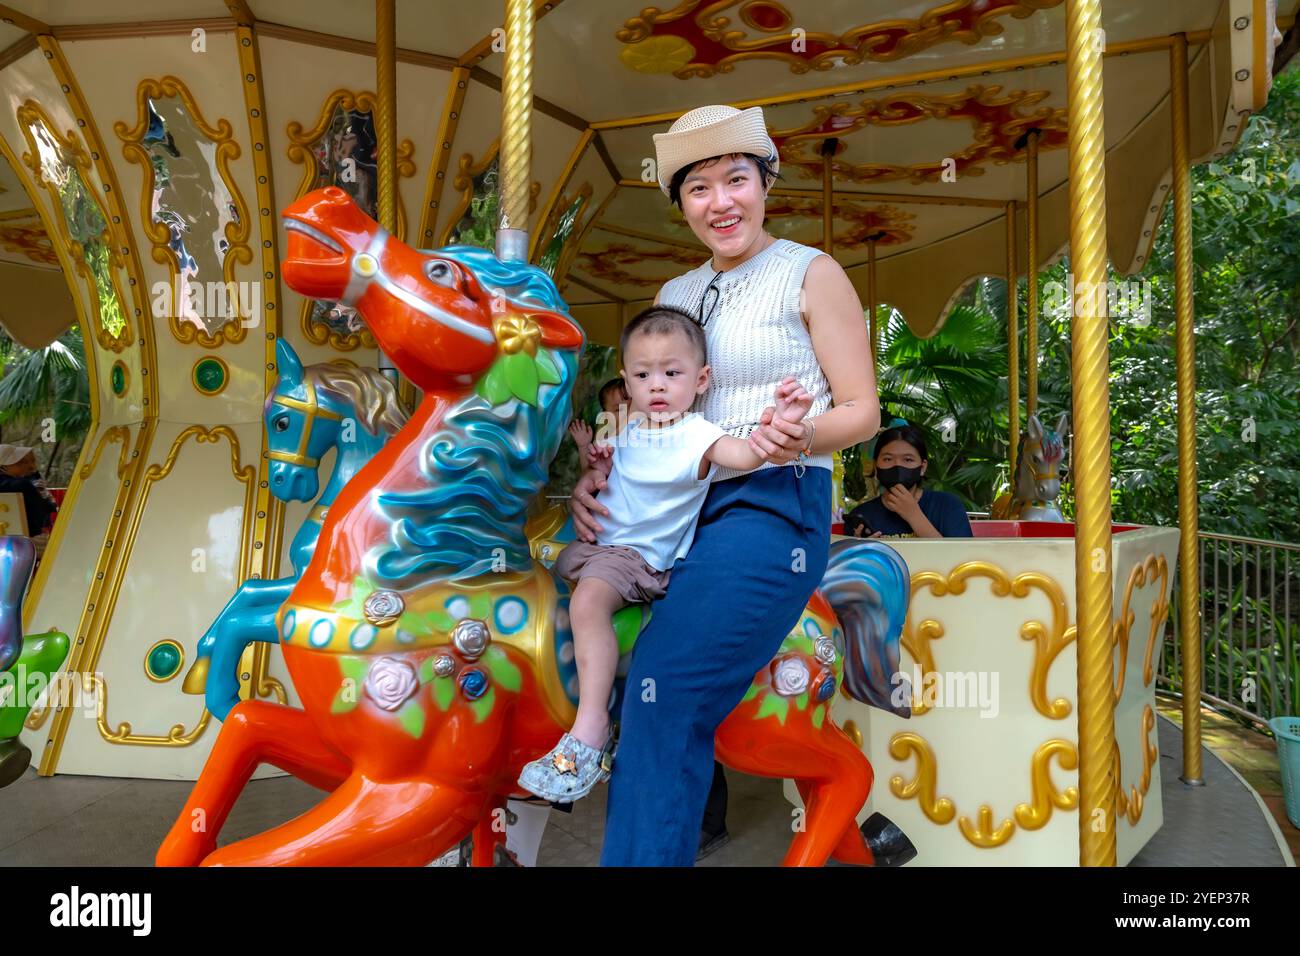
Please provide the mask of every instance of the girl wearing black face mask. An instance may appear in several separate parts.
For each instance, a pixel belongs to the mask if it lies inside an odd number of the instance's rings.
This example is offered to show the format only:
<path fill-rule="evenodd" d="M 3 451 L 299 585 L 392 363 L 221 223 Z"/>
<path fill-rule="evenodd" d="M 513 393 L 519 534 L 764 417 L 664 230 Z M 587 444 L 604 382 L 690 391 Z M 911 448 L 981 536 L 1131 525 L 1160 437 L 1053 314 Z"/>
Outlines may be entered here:
<path fill-rule="evenodd" d="M 957 497 L 947 492 L 921 489 L 928 462 L 925 440 L 920 430 L 900 419 L 896 419 L 876 439 L 874 447 L 875 472 L 882 490 L 880 495 L 861 504 L 845 517 L 845 532 L 861 537 L 915 537 L 922 538 L 971 537 L 972 531 L 964 507 Z"/>

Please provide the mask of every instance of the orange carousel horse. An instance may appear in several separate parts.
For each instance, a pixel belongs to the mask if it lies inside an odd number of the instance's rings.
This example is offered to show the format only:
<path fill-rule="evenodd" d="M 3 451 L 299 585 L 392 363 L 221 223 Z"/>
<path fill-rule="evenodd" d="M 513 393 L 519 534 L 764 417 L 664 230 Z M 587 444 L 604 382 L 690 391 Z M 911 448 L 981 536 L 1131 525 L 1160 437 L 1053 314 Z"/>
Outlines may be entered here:
<path fill-rule="evenodd" d="M 523 263 L 506 263 L 473 246 L 417 251 L 386 233 L 338 188 L 310 192 L 283 212 L 289 247 L 282 274 L 295 291 L 356 307 L 386 354 L 425 395 L 414 415 L 338 494 L 326 517 L 311 561 L 276 617 L 280 642 L 302 709 L 256 700 L 241 701 L 231 710 L 186 804 L 157 854 L 159 865 L 423 865 L 473 833 L 475 865 L 491 865 L 505 798 L 523 795 L 515 783 L 523 765 L 548 750 L 573 719 L 576 686 L 566 584 L 532 557 L 525 527 L 529 502 L 540 489 L 570 416 L 570 394 L 584 337 L 545 272 Z M 864 865 L 901 864 L 915 853 L 904 834 L 880 815 L 855 823 L 873 782 L 870 762 L 828 713 L 835 691 L 904 714 L 911 691 L 898 685 L 898 642 L 909 595 L 907 566 L 880 542 L 845 539 L 832 543 L 830 566 L 795 628 L 715 735 L 721 761 L 743 773 L 795 779 L 807 809 L 784 860 L 787 865 L 821 865 L 829 858 Z M 269 762 L 329 793 L 317 806 L 288 823 L 217 849 L 217 835 L 252 772 Z M 622 651 L 629 653 L 651 607 L 634 604 L 615 617 Z"/>

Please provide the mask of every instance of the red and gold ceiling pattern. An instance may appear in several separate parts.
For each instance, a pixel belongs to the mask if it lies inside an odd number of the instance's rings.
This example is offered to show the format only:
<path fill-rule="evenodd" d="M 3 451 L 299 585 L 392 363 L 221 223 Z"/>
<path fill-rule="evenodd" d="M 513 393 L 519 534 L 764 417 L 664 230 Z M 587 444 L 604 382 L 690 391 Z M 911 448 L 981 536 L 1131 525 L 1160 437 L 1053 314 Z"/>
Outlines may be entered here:
<path fill-rule="evenodd" d="M 744 60 L 773 59 L 787 63 L 794 74 L 829 70 L 840 64 L 898 60 L 943 42 L 959 41 L 970 46 L 1004 31 L 999 19 L 1009 16 L 1025 19 L 1040 11 L 1060 6 L 1065 0 L 953 0 L 937 5 L 915 19 L 900 18 L 853 26 L 838 33 L 812 30 L 797 22 L 784 5 L 773 0 L 686 0 L 668 11 L 648 6 L 639 15 L 628 19 L 615 37 L 626 46 L 619 55 L 628 68 L 645 73 L 671 73 L 680 79 L 705 78 L 734 70 L 736 64 Z M 746 29 L 740 29 L 726 12 L 733 11 Z"/>
<path fill-rule="evenodd" d="M 39 220 L 34 217 L 32 222 L 8 222 L 0 225 L 0 246 L 6 251 L 19 254 L 34 262 L 45 265 L 58 266 L 57 256 L 50 240 Z"/>
<path fill-rule="evenodd" d="M 577 257 L 575 268 L 594 279 L 634 288 L 656 288 L 684 271 L 679 267 L 664 275 L 645 275 L 641 267 L 661 263 L 692 268 L 704 263 L 709 254 L 704 249 L 694 250 L 680 246 L 636 246 L 619 242 L 602 247 L 583 250 Z M 888 205 L 868 207 L 853 201 L 839 201 L 835 207 L 836 223 L 847 223 L 849 228 L 835 235 L 835 249 L 865 248 L 873 238 L 879 245 L 897 245 L 912 241 L 914 215 Z M 767 220 L 793 220 L 796 224 L 821 220 L 821 198 L 769 197 L 765 210 Z M 809 241 L 809 245 L 820 247 L 820 241 Z"/>
<path fill-rule="evenodd" d="M 834 204 L 835 220 L 849 223 L 851 228 L 834 236 L 835 250 L 863 248 L 874 238 L 880 245 L 897 245 L 912 241 L 915 216 L 888 205 L 867 207 L 855 202 L 840 200 Z M 822 204 L 820 198 L 781 197 L 769 197 L 765 210 L 767 220 L 794 217 L 802 221 L 819 221 L 822 215 Z M 806 244 L 821 248 L 821 241 L 811 241 Z"/>
<path fill-rule="evenodd" d="M 831 167 L 835 179 L 869 185 L 904 180 L 915 184 L 940 182 L 947 170 L 957 177 L 982 175 L 984 163 L 1006 164 L 1018 157 L 1017 143 L 1031 128 L 1040 130 L 1040 150 L 1064 149 L 1068 141 L 1067 110 L 1037 106 L 1050 95 L 1045 91 L 1020 90 L 1003 93 L 1001 86 L 972 85 L 961 93 L 946 95 L 900 94 L 854 104 L 842 103 L 814 107 L 812 120 L 800 126 L 771 132 L 781 154 L 782 170 L 797 169 L 803 179 L 821 180 L 823 173 L 818 147 L 828 137 L 842 138 L 870 126 L 906 125 L 932 119 L 965 120 L 972 126 L 973 140 L 968 147 L 950 156 L 919 164 L 851 163 L 833 158 Z M 836 152 L 843 153 L 849 145 L 841 141 Z"/>
<path fill-rule="evenodd" d="M 675 266 L 684 265 L 693 268 L 705 261 L 710 255 L 705 251 L 669 246 L 654 248 L 637 248 L 625 243 L 615 243 L 604 248 L 579 252 L 576 266 L 589 276 L 618 284 L 643 288 L 658 287 L 681 273 L 682 269 L 674 269 L 669 275 L 648 277 L 631 272 L 628 267 L 659 262 L 669 263 Z"/>

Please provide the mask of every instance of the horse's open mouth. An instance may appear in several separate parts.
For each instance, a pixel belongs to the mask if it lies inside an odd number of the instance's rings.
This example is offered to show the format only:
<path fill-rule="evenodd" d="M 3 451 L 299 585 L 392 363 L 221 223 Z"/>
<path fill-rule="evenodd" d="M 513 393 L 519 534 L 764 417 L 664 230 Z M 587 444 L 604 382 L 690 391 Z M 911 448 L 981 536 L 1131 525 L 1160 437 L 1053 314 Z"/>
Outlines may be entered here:
<path fill-rule="evenodd" d="M 283 220 L 287 235 L 288 259 L 326 264 L 344 264 L 348 260 L 344 247 L 323 231 L 301 220 L 285 216 Z"/>

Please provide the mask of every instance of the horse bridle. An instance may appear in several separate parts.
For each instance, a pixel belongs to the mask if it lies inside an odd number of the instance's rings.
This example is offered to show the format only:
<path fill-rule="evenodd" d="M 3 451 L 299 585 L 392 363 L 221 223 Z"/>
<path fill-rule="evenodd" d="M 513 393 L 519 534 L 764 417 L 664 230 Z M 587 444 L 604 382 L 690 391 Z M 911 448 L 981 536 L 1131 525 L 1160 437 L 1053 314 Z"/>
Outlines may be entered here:
<path fill-rule="evenodd" d="M 269 460 L 279 461 L 311 468 L 318 467 L 320 459 L 306 455 L 316 417 L 334 420 L 343 421 L 342 415 L 320 406 L 317 399 L 315 386 L 310 378 L 305 378 L 306 400 L 275 394 L 272 398 L 272 403 L 304 413 L 305 419 L 298 448 L 295 453 L 267 450 Z"/>
<path fill-rule="evenodd" d="M 1031 473 L 1031 477 L 1034 481 L 1051 480 L 1059 478 L 1060 474 L 1059 470 L 1055 470 L 1050 472 L 1042 473 L 1035 470 L 1032 452 L 1033 451 L 1042 449 L 1042 441 L 1036 441 L 1032 442 L 1026 441 L 1024 449 L 1022 453 L 1022 460 L 1029 464 Z"/>

